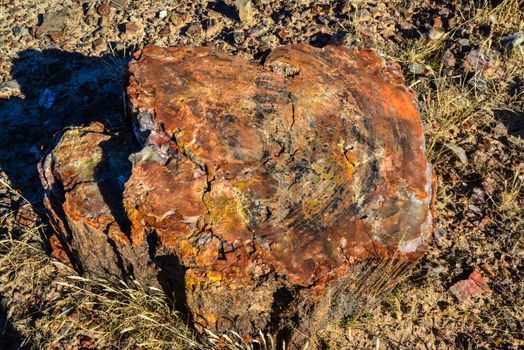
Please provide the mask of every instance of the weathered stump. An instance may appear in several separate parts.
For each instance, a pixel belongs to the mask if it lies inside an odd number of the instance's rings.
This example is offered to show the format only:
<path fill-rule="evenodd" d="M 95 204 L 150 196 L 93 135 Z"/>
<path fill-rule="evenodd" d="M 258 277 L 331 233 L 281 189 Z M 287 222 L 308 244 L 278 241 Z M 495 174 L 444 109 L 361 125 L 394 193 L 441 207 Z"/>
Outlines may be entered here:
<path fill-rule="evenodd" d="M 130 134 L 108 132 L 99 124 L 64 131 L 56 146 L 41 163 L 41 177 L 46 190 L 46 203 L 61 242 L 76 267 L 90 276 L 117 279 L 134 278 L 146 284 L 158 285 L 175 294 L 180 307 L 185 307 L 197 325 L 220 331 L 233 329 L 242 334 L 279 330 L 293 323 L 311 331 L 362 309 L 370 300 L 396 283 L 423 253 L 432 228 L 432 169 L 425 157 L 422 127 L 413 92 L 405 86 L 397 65 L 388 64 L 374 52 L 330 46 L 320 49 L 301 44 L 274 49 L 261 65 L 208 48 L 167 48 L 149 47 L 136 53 L 130 65 L 129 96 L 138 146 Z"/>

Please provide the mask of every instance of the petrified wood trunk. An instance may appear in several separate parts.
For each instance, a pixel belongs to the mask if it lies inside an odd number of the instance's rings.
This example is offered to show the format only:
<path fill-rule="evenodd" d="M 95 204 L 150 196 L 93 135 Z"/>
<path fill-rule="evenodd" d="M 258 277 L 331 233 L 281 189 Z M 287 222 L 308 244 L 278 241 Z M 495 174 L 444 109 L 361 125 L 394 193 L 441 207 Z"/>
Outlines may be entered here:
<path fill-rule="evenodd" d="M 262 65 L 207 48 L 147 48 L 137 53 L 130 65 L 130 84 L 128 88 L 138 146 L 129 134 L 107 132 L 101 124 L 64 131 L 56 146 L 41 163 L 42 180 L 47 192 L 46 203 L 62 243 L 77 268 L 92 276 L 117 279 L 131 278 L 175 292 L 179 306 L 185 306 L 197 325 L 222 331 L 233 329 L 243 334 L 280 329 L 293 321 L 312 331 L 360 310 L 369 300 L 389 287 L 421 256 L 432 229 L 432 169 L 425 157 L 422 127 L 412 91 L 405 87 L 397 65 L 388 65 L 376 52 L 329 46 L 320 50 L 303 44 L 276 48 Z"/>

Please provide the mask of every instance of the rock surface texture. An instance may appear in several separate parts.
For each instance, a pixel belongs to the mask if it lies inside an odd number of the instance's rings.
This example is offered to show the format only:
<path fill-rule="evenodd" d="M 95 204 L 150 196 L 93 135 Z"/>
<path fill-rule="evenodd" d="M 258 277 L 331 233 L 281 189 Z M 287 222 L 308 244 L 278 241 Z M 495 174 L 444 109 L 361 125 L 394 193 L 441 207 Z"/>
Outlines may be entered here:
<path fill-rule="evenodd" d="M 136 53 L 131 65 L 128 91 L 135 135 L 109 132 L 100 123 L 64 131 L 51 152 L 41 161 L 40 172 L 46 191 L 46 203 L 62 244 L 74 265 L 91 276 L 115 279 L 132 278 L 174 293 L 179 306 L 185 309 L 196 325 L 220 331 L 234 329 L 243 334 L 280 330 L 294 323 L 309 331 L 356 312 L 393 285 L 421 256 L 432 229 L 432 169 L 425 157 L 422 127 L 413 92 L 404 86 L 400 70 L 371 51 L 329 46 L 320 49 L 304 45 L 290 45 L 273 50 L 262 64 L 206 48 L 167 48 L 149 47 Z"/>

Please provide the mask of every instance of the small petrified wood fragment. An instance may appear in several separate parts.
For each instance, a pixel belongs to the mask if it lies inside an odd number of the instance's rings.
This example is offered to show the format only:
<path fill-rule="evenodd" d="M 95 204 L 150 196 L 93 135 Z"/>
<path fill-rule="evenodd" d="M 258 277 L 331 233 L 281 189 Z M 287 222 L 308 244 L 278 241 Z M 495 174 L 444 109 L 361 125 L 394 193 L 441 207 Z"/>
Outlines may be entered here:
<path fill-rule="evenodd" d="M 83 129 L 68 130 L 42 164 L 42 178 L 47 190 L 47 203 L 63 243 L 78 266 L 91 275 L 123 278 L 130 275 L 144 283 L 157 284 L 175 293 L 180 304 L 184 304 L 197 324 L 220 330 L 235 329 L 245 334 L 282 327 L 292 319 L 309 328 L 322 328 L 326 322 L 358 311 L 369 299 L 391 286 L 421 256 L 432 229 L 432 170 L 424 154 L 424 138 L 413 92 L 405 87 L 397 65 L 388 65 L 376 52 L 329 46 L 320 50 L 303 44 L 277 48 L 266 59 L 263 65 L 207 48 L 147 48 L 137 53 L 130 65 L 129 96 L 140 150 L 125 159 L 132 145 L 128 135 L 106 133 L 98 123 Z"/>

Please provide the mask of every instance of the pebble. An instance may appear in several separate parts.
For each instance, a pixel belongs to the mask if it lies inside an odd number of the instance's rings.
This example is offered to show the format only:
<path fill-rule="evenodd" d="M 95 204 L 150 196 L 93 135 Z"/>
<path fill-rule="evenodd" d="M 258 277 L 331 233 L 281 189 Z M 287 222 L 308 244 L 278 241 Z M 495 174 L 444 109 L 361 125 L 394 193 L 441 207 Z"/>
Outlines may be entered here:
<path fill-rule="evenodd" d="M 251 0 L 236 0 L 235 3 L 236 9 L 237 7 L 239 17 L 242 22 L 248 26 L 253 24 L 254 22 L 254 13 L 253 4 Z"/>
<path fill-rule="evenodd" d="M 480 91 L 486 91 L 488 88 L 488 83 L 483 78 L 478 75 L 474 75 L 471 79 L 468 80 L 468 84 L 472 86 L 476 89 Z"/>
<path fill-rule="evenodd" d="M 209 18 L 212 18 L 217 19 L 221 17 L 221 14 L 218 12 L 213 10 L 209 10 L 207 14 Z"/>
<path fill-rule="evenodd" d="M 496 135 L 501 136 L 507 136 L 508 132 L 507 128 L 501 123 L 498 122 L 493 129 Z"/>
<path fill-rule="evenodd" d="M 203 32 L 202 25 L 199 23 L 192 23 L 188 28 L 185 34 L 191 37 L 196 37 L 202 34 Z"/>
<path fill-rule="evenodd" d="M 157 17 L 160 19 L 163 19 L 167 17 L 168 13 L 166 10 L 162 10 L 157 13 Z"/>
<path fill-rule="evenodd" d="M 241 44 L 245 39 L 244 33 L 242 32 L 234 32 L 233 35 L 233 39 L 236 44 Z"/>
<path fill-rule="evenodd" d="M 444 146 L 445 146 L 453 152 L 460 160 L 463 164 L 467 164 L 468 163 L 468 159 L 465 151 L 462 147 L 455 145 L 451 143 L 445 143 Z"/>
<path fill-rule="evenodd" d="M 502 45 L 503 45 L 507 48 L 514 48 L 520 46 L 524 44 L 524 32 L 517 32 L 507 36 L 504 36 L 501 40 Z"/>
<path fill-rule="evenodd" d="M 491 290 L 487 283 L 483 277 L 478 270 L 474 270 L 467 279 L 459 281 L 450 287 L 449 290 L 457 299 L 459 302 L 463 302 L 475 296 L 486 294 L 490 294 Z"/>
<path fill-rule="evenodd" d="M 429 32 L 428 37 L 432 40 L 436 40 L 440 39 L 444 36 L 445 32 L 442 28 L 438 27 L 433 27 Z"/>
<path fill-rule="evenodd" d="M 213 37 L 219 33 L 221 32 L 224 27 L 224 23 L 222 22 L 216 22 L 208 27 L 206 31 L 206 35 L 209 37 Z"/>
<path fill-rule="evenodd" d="M 140 29 L 138 25 L 134 22 L 128 22 L 124 24 L 124 33 L 128 35 L 132 35 L 136 34 L 139 30 Z"/>
<path fill-rule="evenodd" d="M 12 31 L 15 36 L 20 36 L 27 35 L 29 32 L 27 28 L 23 27 L 16 25 L 18 26 L 13 27 Z"/>
<path fill-rule="evenodd" d="M 98 53 L 106 49 L 106 45 L 104 40 L 101 38 L 97 38 L 99 39 L 94 40 L 92 45 L 94 50 Z"/>
<path fill-rule="evenodd" d="M 174 14 L 170 16 L 169 20 L 175 27 L 179 28 L 181 27 L 190 20 L 191 20 L 191 17 L 179 15 L 180 14 Z"/>
<path fill-rule="evenodd" d="M 14 93 L 15 92 L 20 92 L 21 88 L 17 80 L 13 79 L 0 84 L 0 91 L 1 95 L 5 95 L 3 94 L 9 95 Z"/>
<path fill-rule="evenodd" d="M 474 212 L 478 213 L 482 213 L 482 210 L 478 207 L 472 204 L 470 204 L 469 206 L 468 204 L 468 209 Z"/>
<path fill-rule="evenodd" d="M 441 239 L 446 237 L 447 235 L 447 231 L 439 228 L 440 229 L 435 230 L 435 232 L 434 234 L 436 239 L 440 240 Z"/>
<path fill-rule="evenodd" d="M 111 8 L 109 4 L 103 3 L 104 4 L 100 4 L 97 9 L 98 14 L 99 14 L 102 16 L 107 16 L 110 14 L 111 10 Z"/>
<path fill-rule="evenodd" d="M 69 15 L 66 10 L 62 10 L 62 11 L 45 14 L 43 16 L 43 22 L 37 30 L 37 36 L 46 35 L 50 35 L 56 38 L 63 34 L 66 28 L 69 19 Z"/>
<path fill-rule="evenodd" d="M 454 67 L 456 63 L 456 59 L 454 55 L 451 51 L 452 50 L 446 50 L 442 58 L 442 62 L 445 67 Z"/>
<path fill-rule="evenodd" d="M 418 63 L 414 63 L 409 65 L 408 64 L 408 68 L 411 73 L 415 75 L 419 75 L 424 73 L 425 71 L 425 66 L 422 64 Z"/>

